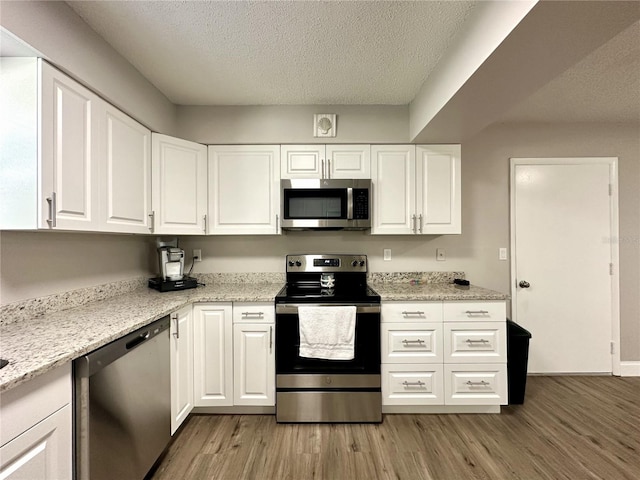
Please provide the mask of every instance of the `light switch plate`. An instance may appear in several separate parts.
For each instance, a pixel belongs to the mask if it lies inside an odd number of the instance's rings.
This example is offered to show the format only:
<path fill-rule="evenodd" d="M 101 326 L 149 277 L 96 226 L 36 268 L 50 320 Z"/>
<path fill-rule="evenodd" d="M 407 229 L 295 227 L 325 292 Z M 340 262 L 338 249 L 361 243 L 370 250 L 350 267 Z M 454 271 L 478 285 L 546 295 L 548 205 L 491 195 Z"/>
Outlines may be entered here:
<path fill-rule="evenodd" d="M 507 248 L 503 247 L 499 248 L 499 260 L 507 260 Z"/>
<path fill-rule="evenodd" d="M 390 261 L 391 259 L 391 249 L 387 248 L 383 249 L 383 260 L 386 261 Z"/>

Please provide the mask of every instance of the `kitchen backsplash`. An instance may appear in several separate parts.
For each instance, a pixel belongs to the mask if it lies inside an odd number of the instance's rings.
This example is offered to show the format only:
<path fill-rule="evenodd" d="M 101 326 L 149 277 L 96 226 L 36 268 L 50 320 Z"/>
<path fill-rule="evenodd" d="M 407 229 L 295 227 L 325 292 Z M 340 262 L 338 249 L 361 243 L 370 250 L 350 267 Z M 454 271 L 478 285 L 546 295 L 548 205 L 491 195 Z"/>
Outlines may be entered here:
<path fill-rule="evenodd" d="M 126 293 L 147 286 L 148 277 L 138 277 L 132 279 L 83 288 L 37 298 L 30 299 L 0 306 L 0 326 L 76 307 Z M 369 272 L 368 281 L 373 284 L 378 283 L 418 283 L 422 284 L 445 283 L 452 283 L 454 279 L 465 279 L 465 272 Z M 258 283 L 285 283 L 285 273 L 263 272 L 261 273 L 220 273 L 198 274 L 194 275 L 199 282 L 209 285 L 218 283 L 233 284 Z"/>

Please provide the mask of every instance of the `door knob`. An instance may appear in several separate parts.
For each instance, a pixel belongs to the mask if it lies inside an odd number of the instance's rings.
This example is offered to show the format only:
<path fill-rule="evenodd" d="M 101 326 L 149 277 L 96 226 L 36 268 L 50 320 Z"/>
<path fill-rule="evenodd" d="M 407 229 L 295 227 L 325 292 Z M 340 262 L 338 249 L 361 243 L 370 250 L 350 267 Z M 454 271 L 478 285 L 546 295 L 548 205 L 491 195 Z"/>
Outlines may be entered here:
<path fill-rule="evenodd" d="M 526 281 L 523 280 L 519 282 L 519 286 L 522 288 L 528 288 L 530 287 L 530 283 Z"/>

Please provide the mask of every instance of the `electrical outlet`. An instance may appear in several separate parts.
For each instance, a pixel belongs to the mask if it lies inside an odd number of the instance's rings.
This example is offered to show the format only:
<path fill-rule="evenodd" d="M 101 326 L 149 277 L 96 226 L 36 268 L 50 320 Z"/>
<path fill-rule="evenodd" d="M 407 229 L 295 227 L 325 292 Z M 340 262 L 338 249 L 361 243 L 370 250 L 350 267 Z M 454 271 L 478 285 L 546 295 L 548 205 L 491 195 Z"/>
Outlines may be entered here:
<path fill-rule="evenodd" d="M 391 249 L 387 248 L 383 249 L 383 260 L 386 261 L 390 261 L 391 259 Z"/>
<path fill-rule="evenodd" d="M 507 248 L 503 247 L 499 248 L 499 260 L 507 260 Z"/>
<path fill-rule="evenodd" d="M 202 256 L 201 249 L 194 249 L 193 252 L 193 256 L 194 262 L 198 262 L 202 261 Z"/>
<path fill-rule="evenodd" d="M 441 248 L 437 248 L 436 251 L 436 260 L 439 261 L 445 261 L 446 259 L 446 253 L 445 249 Z"/>

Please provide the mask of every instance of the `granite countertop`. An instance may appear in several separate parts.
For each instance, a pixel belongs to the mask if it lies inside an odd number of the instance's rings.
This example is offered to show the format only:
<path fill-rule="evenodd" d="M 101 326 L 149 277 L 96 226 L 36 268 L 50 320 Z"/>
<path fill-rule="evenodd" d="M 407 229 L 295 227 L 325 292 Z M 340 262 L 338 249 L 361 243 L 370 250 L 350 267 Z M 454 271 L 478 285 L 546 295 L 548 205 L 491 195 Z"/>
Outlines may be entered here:
<path fill-rule="evenodd" d="M 0 392 L 13 388 L 37 376 L 77 358 L 177 310 L 189 304 L 197 302 L 272 302 L 283 285 L 281 281 L 221 283 L 209 278 L 207 285 L 188 290 L 161 293 L 145 287 L 73 308 L 18 321 L 0 326 L 0 357 L 9 360 L 10 364 L 0 370 Z M 448 283 L 422 283 L 414 286 L 406 281 L 399 282 L 373 281 L 369 285 L 380 294 L 382 301 L 428 301 L 505 300 L 508 295 L 475 286 L 463 287 Z"/>
<path fill-rule="evenodd" d="M 182 291 L 161 293 L 145 287 L 117 296 L 78 307 L 23 321 L 3 325 L 0 330 L 0 356 L 11 363 L 0 370 L 0 393 L 83 355 L 194 302 L 273 302 L 275 296 L 282 287 L 283 283 L 232 283 L 226 284 L 210 283 L 206 286 Z"/>
<path fill-rule="evenodd" d="M 380 294 L 382 301 L 445 301 L 506 300 L 508 296 L 499 292 L 475 286 L 460 286 L 450 283 L 431 283 L 415 285 L 408 283 L 378 283 L 374 282 L 369 284 L 374 290 Z"/>

